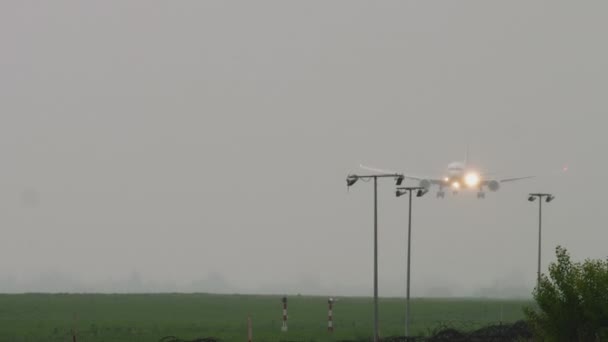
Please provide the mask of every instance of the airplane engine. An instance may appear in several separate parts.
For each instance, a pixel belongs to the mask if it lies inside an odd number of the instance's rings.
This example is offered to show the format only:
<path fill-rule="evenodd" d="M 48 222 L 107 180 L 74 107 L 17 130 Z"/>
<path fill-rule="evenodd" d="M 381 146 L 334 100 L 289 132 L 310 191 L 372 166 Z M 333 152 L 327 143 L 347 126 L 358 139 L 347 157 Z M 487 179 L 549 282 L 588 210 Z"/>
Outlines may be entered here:
<path fill-rule="evenodd" d="M 423 179 L 425 180 L 421 180 L 419 186 L 423 188 L 428 189 L 431 187 L 431 184 L 430 180 Z"/>
<path fill-rule="evenodd" d="M 500 183 L 498 181 L 494 180 L 488 183 L 488 186 L 489 190 L 494 192 L 495 191 L 499 190 L 500 187 Z"/>

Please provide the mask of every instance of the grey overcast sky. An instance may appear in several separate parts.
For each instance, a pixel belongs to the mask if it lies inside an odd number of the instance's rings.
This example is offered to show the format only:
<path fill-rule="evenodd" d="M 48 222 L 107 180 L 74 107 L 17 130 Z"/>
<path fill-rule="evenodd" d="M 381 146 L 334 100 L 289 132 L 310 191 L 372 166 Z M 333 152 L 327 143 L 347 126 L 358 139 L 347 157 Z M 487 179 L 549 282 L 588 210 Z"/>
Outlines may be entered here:
<path fill-rule="evenodd" d="M 0 292 L 48 291 L 188 291 L 372 295 L 372 185 L 360 182 L 347 193 L 344 178 L 361 163 L 417 174 L 440 175 L 450 161 L 462 159 L 468 144 L 474 165 L 500 176 L 540 175 L 537 179 L 507 185 L 481 202 L 471 192 L 437 201 L 434 195 L 415 200 L 412 275 L 414 296 L 527 296 L 533 286 L 536 272 L 537 206 L 525 200 L 529 191 L 552 191 L 558 199 L 545 207 L 543 257 L 546 265 L 558 243 L 569 249 L 575 259 L 607 257 L 606 209 L 608 54 L 606 42 L 608 2 L 600 1 L 200 1 L 20 1 L 1 2 L 0 8 Z M 391 181 L 380 185 L 380 293 L 393 296 L 404 295 L 407 199 L 395 199 Z"/>

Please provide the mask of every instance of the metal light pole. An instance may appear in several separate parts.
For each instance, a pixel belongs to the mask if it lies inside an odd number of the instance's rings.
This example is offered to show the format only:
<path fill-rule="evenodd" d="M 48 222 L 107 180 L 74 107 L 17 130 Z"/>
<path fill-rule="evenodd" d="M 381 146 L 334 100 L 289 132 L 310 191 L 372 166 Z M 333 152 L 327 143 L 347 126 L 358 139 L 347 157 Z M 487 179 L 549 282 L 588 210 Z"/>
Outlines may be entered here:
<path fill-rule="evenodd" d="M 412 204 L 412 194 L 415 190 L 417 192 L 416 196 L 421 197 L 428 192 L 428 189 L 423 187 L 399 187 L 396 191 L 396 196 L 399 197 L 405 194 L 409 194 L 408 228 L 407 255 L 407 265 L 406 288 L 406 305 L 405 328 L 405 336 L 409 338 L 410 328 L 410 287 L 411 243 L 411 226 Z"/>
<path fill-rule="evenodd" d="M 347 182 L 347 187 L 354 185 L 358 180 L 367 181 L 373 179 L 374 183 L 374 259 L 373 270 L 374 304 L 374 334 L 373 341 L 378 342 L 379 340 L 378 306 L 378 243 L 377 239 L 378 235 L 378 226 L 377 222 L 378 218 L 377 185 L 378 178 L 394 178 L 398 187 L 404 180 L 403 174 L 373 174 L 371 175 L 349 175 L 346 180 Z"/>
<path fill-rule="evenodd" d="M 539 218 L 538 241 L 538 257 L 537 280 L 537 288 L 540 284 L 541 268 L 541 248 L 542 226 L 542 199 L 544 198 L 547 203 L 551 202 L 555 197 L 554 195 L 547 193 L 530 193 L 528 199 L 531 202 L 535 201 L 537 197 L 539 200 L 539 213 L 538 220 Z"/>

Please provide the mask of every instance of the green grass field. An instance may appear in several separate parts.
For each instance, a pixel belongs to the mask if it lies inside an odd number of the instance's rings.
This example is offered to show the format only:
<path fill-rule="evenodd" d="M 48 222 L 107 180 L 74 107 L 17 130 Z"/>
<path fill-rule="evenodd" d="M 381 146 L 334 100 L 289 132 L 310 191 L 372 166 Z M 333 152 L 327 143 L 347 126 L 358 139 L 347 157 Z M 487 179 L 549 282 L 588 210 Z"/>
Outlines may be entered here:
<path fill-rule="evenodd" d="M 22 295 L 0 295 L 0 341 L 71 341 L 70 332 L 73 325 L 78 330 L 78 341 L 93 342 L 131 342 L 142 341 L 157 342 L 162 336 L 173 335 L 186 339 L 211 336 L 220 338 L 225 341 L 246 341 L 246 319 L 248 315 L 252 316 L 254 341 L 330 341 L 348 339 L 362 339 L 372 335 L 372 300 L 368 298 L 339 298 L 334 307 L 335 332 L 331 335 L 327 333 L 327 297 L 288 296 L 289 314 L 289 331 L 285 333 L 280 332 L 282 308 L 279 296 L 180 294 L 103 295 L 99 294 L 26 294 Z M 471 328 L 499 322 L 510 322 L 523 318 L 522 307 L 533 304 L 528 301 L 510 300 L 461 299 L 414 299 L 412 307 L 412 328 L 415 333 L 424 333 L 442 323 L 448 322 L 456 327 Z M 387 298 L 380 301 L 380 329 L 382 336 L 403 335 L 404 299 Z"/>

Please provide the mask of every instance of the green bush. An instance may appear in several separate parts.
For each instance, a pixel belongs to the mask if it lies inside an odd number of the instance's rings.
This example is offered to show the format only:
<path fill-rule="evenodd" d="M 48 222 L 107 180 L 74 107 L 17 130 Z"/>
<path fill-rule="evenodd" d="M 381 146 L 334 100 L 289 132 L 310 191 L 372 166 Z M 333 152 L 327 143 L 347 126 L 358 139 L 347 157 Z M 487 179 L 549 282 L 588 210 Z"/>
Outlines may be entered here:
<path fill-rule="evenodd" d="M 608 341 L 608 260 L 592 260 L 588 259 L 581 263 L 572 262 L 566 249 L 558 246 L 556 250 L 557 261 L 549 265 L 549 276 L 543 274 L 538 285 L 534 290 L 533 295 L 537 305 L 536 309 L 527 308 L 525 312 L 531 326 L 537 338 L 544 341 L 569 342 L 578 341 L 582 342 L 593 341 Z"/>

